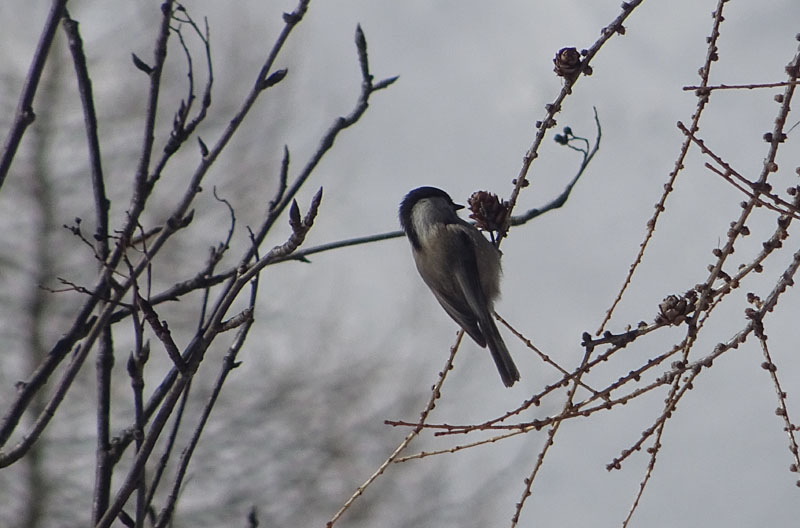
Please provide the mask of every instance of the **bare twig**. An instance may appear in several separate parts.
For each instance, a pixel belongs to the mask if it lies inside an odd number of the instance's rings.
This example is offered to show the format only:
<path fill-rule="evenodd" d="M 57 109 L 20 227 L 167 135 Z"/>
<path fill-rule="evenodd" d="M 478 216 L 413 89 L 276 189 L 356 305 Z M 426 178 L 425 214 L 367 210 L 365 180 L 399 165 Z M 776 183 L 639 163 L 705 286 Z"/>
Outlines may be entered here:
<path fill-rule="evenodd" d="M 182 452 L 178 466 L 177 473 L 170 493 L 166 503 L 158 517 L 155 528 L 163 528 L 172 522 L 172 516 L 188 465 L 213 408 L 230 371 L 239 366 L 235 359 L 243 346 L 254 320 L 252 314 L 255 308 L 258 284 L 257 277 L 252 283 L 249 307 L 245 312 L 249 315 L 243 321 L 235 338 L 223 360 L 222 368 L 209 398 L 203 409 L 201 416 L 189 442 Z"/>
<path fill-rule="evenodd" d="M 752 182 L 742 175 L 709 148 L 703 140 L 698 138 L 679 121 L 677 125 L 679 129 L 691 139 L 701 150 L 704 154 L 712 158 L 717 164 L 723 168 L 724 172 L 709 164 L 705 166 L 725 179 L 745 194 L 758 205 L 764 206 L 783 215 L 790 215 L 796 218 L 800 218 L 800 214 L 796 210 L 796 205 L 788 202 L 771 192 L 771 186 Z M 759 197 L 763 195 L 770 199 L 772 203 L 764 201 Z M 750 189 L 745 189 L 742 184 Z"/>
<path fill-rule="evenodd" d="M 53 0 L 30 67 L 19 100 L 14 120 L 3 147 L 3 151 L 0 157 L 0 187 L 2 187 L 25 131 L 35 118 L 33 107 L 33 101 L 59 22 L 64 14 L 67 0 Z"/>
<path fill-rule="evenodd" d="M 405 236 L 403 231 L 398 230 L 379 234 L 353 238 L 319 245 L 295 252 L 285 258 L 276 260 L 275 263 L 282 262 L 288 260 L 296 260 L 305 262 L 309 262 L 308 257 L 315 254 L 336 249 L 371 243 L 384 240 L 388 240 Z"/>
<path fill-rule="evenodd" d="M 648 452 L 651 454 L 644 477 L 640 483 L 637 493 L 631 506 L 622 524 L 623 528 L 628 526 L 633 515 L 637 508 L 653 473 L 657 458 L 657 454 L 660 450 L 665 421 L 659 425 L 652 447 L 648 448 Z"/>
<path fill-rule="evenodd" d="M 98 350 L 98 358 L 96 363 L 97 395 L 96 423 L 97 437 L 94 499 L 93 504 L 93 518 L 95 522 L 101 517 L 108 505 L 110 494 L 114 466 L 110 454 L 111 391 L 113 359 L 114 355 L 111 328 L 106 326 L 100 338 Z"/>
<path fill-rule="evenodd" d="M 164 346 L 165 350 L 175 366 L 180 372 L 185 374 L 187 368 L 178 348 L 173 340 L 169 329 L 165 322 L 160 321 L 153 307 L 135 291 L 135 303 L 142 312 L 145 319 Z"/>
<path fill-rule="evenodd" d="M 584 151 L 584 158 L 576 174 L 559 196 L 555 198 L 545 205 L 538 208 L 533 208 L 520 215 L 511 217 L 510 225 L 514 227 L 523 225 L 534 218 L 563 206 L 575 185 L 583 174 L 599 149 L 602 132 L 596 109 L 594 115 L 597 128 L 596 142 L 590 151 Z M 342 248 L 398 238 L 403 238 L 404 232 L 400 230 L 341 240 L 320 245 L 298 251 L 283 259 L 276 260 L 275 263 L 291 260 L 309 262 L 308 257 L 315 254 Z M 282 185 L 285 185 L 285 171 L 288 164 L 288 150 L 285 150 L 281 176 Z M 275 198 L 270 204 L 270 212 L 274 209 Z M 282 196 L 283 188 L 280 188 L 278 196 Z"/>
<path fill-rule="evenodd" d="M 222 330 L 223 317 L 241 289 L 266 266 L 285 258 L 298 248 L 304 237 L 316 212 L 321 194 L 313 200 L 311 209 L 287 243 L 274 248 L 255 264 L 247 265 L 278 215 L 275 209 L 268 215 L 267 226 L 262 229 L 261 237 L 254 240 L 254 244 L 235 268 L 213 277 L 201 272 L 193 279 L 177 285 L 168 291 L 152 298 L 151 304 L 176 298 L 186 292 L 225 282 L 216 304 L 212 309 L 198 333 L 197 341 L 210 339 Z M 295 10 L 284 15 L 285 25 L 258 76 L 258 80 L 245 102 L 217 143 L 202 160 L 191 181 L 184 197 L 173 212 L 173 218 L 179 217 L 186 209 L 196 193 L 201 180 L 210 165 L 230 138 L 258 95 L 265 89 L 266 76 L 293 27 L 303 19 L 309 0 L 301 0 Z M 176 371 L 172 371 L 162 381 L 153 393 L 145 408 L 146 417 L 152 416 L 160 406 L 170 404 L 167 400 L 175 389 L 174 385 L 179 378 Z M 328 142 L 324 141 L 312 156 L 312 160 L 299 178 L 305 180 L 329 147 L 327 143 L 333 141 L 329 130 Z M 171 234 L 168 222 L 164 229 L 149 249 L 151 253 L 161 247 Z M 129 443 L 132 431 L 128 427 L 117 439 L 117 457 Z M 192 342 L 182 356 L 187 359 L 196 353 L 202 354 L 205 349 Z M 127 315 L 127 311 L 118 311 L 113 319 L 119 320 Z M 142 261 L 137 268 L 137 272 L 147 263 Z M 367 109 L 363 107 L 356 117 L 360 116 Z M 333 137 L 341 130 L 334 127 Z M 292 195 L 284 195 L 284 202 Z"/>
<path fill-rule="evenodd" d="M 181 13 L 184 18 L 180 18 L 177 14 L 173 14 L 173 19 L 182 24 L 188 24 L 199 38 L 203 44 L 205 52 L 207 75 L 208 75 L 201 102 L 201 107 L 196 116 L 189 121 L 190 110 L 195 99 L 194 86 L 194 74 L 192 57 L 186 44 L 180 25 L 173 29 L 177 35 L 186 57 L 188 70 L 188 93 L 186 99 L 181 103 L 173 121 L 173 127 L 168 141 L 164 148 L 165 155 L 170 155 L 178 149 L 191 135 L 199 124 L 206 118 L 208 110 L 211 104 L 211 92 L 213 84 L 213 68 L 211 58 L 211 50 L 208 24 L 206 19 L 204 32 L 199 28 L 188 12 L 182 5 L 178 4 L 176 9 Z M 150 178 L 148 186 L 152 186 L 160 175 L 160 171 L 156 171 Z M 205 144 L 198 138 L 202 147 Z"/>
<path fill-rule="evenodd" d="M 374 481 L 382 475 L 390 465 L 398 459 L 400 455 L 419 434 L 422 430 L 426 421 L 441 393 L 441 389 L 449 372 L 453 367 L 455 356 L 465 333 L 460 329 L 454 344 L 450 350 L 450 354 L 443 368 L 440 372 L 437 382 L 433 385 L 430 398 L 420 415 L 419 420 L 397 447 L 364 483 L 360 485 L 326 524 L 326 528 L 331 528 Z"/>
<path fill-rule="evenodd" d="M 512 528 L 517 526 L 523 508 L 527 500 L 531 495 L 531 490 L 537 475 L 543 464 L 547 453 L 554 442 L 554 438 L 563 420 L 570 412 L 572 408 L 574 396 L 579 385 L 580 379 L 589 360 L 591 352 L 587 350 L 584 355 L 578 376 L 576 376 L 572 383 L 562 410 L 561 415 L 551 426 L 547 433 L 547 438 L 544 445 L 538 455 L 534 467 L 529 475 L 524 481 L 523 493 L 519 501 L 516 505 L 511 524 Z"/>
<path fill-rule="evenodd" d="M 765 360 L 762 364 L 762 368 L 768 371 L 774 387 L 778 401 L 778 407 L 775 411 L 776 415 L 780 416 L 784 424 L 784 431 L 787 433 L 789 441 L 789 450 L 793 459 L 792 467 L 796 472 L 800 470 L 800 449 L 794 432 L 799 428 L 790 420 L 786 399 L 786 393 L 783 389 L 777 375 L 777 366 L 773 361 L 767 343 L 767 337 L 764 332 L 763 324 L 761 324 L 760 320 L 756 319 L 755 330 L 756 337 L 758 338 Z"/>
<path fill-rule="evenodd" d="M 538 151 L 549 128 L 556 126 L 555 116 L 560 112 L 563 102 L 572 92 L 572 88 L 580 77 L 580 72 L 590 72 L 590 62 L 608 40 L 616 34 L 624 34 L 624 28 L 623 24 L 629 15 L 644 1 L 642 0 L 623 1 L 622 11 L 612 22 L 601 31 L 601 36 L 583 55 L 580 65 L 580 69 L 577 75 L 565 79 L 563 88 L 553 101 L 545 106 L 546 112 L 544 119 L 536 123 L 538 129 L 533 142 L 523 157 L 523 164 L 517 177 L 514 181 L 514 188 L 509 198 L 509 212 L 514 211 L 520 191 L 529 184 L 528 175 L 531 165 L 538 155 Z M 506 236 L 510 223 L 498 235 L 498 243 Z"/>
<path fill-rule="evenodd" d="M 605 315 L 596 333 L 597 336 L 602 333 L 631 282 L 633 275 L 642 261 L 646 249 L 652 237 L 661 214 L 665 209 L 666 202 L 673 189 L 678 175 L 684 166 L 684 162 L 691 143 L 690 139 L 686 138 L 680 148 L 678 156 L 664 186 L 664 191 L 656 205 L 654 214 L 648 221 L 644 240 L 640 243 L 639 250 L 631 265 L 618 293 Z M 723 20 L 722 11 L 724 0 L 719 0 L 714 15 L 714 20 L 710 36 L 707 39 L 708 45 L 704 64 L 699 71 L 701 79 L 701 87 L 707 86 L 712 62 L 718 60 L 718 51 L 717 42 L 720 34 L 719 29 Z M 699 122 L 704 109 L 709 100 L 709 93 L 698 93 L 698 100 L 689 129 L 693 135 L 699 128 Z"/>
<path fill-rule="evenodd" d="M 338 117 L 322 138 L 315 152 L 301 171 L 284 192 L 279 192 L 281 199 L 270 204 L 267 216 L 254 238 L 256 245 L 261 242 L 285 209 L 295 197 L 297 193 L 324 156 L 333 146 L 335 140 L 342 131 L 356 123 L 368 108 L 370 97 L 375 92 L 388 87 L 396 81 L 398 77 L 391 77 L 375 83 L 369 69 L 366 40 L 362 30 L 359 25 L 356 30 L 356 46 L 362 73 L 361 90 L 356 105 L 348 115 Z M 281 172 L 281 180 L 285 171 L 288 170 L 288 151 L 284 148 L 284 160 Z M 254 254 L 251 249 L 251 259 Z"/>
<path fill-rule="evenodd" d="M 104 262 L 109 253 L 108 232 L 108 220 L 110 203 L 106 196 L 100 149 L 97 118 L 94 106 L 94 99 L 81 37 L 78 28 L 78 23 L 70 17 L 69 13 L 65 9 L 63 23 L 75 67 L 79 93 L 83 107 L 85 128 L 87 136 L 95 209 L 96 226 L 95 235 L 95 254 L 100 262 Z M 113 361 L 113 342 L 110 327 L 105 329 L 100 340 L 97 364 L 97 438 L 95 484 L 93 508 L 93 518 L 95 522 L 101 517 L 107 507 L 109 501 L 113 468 L 110 451 L 111 380 Z M 108 270 L 104 270 L 103 274 L 109 274 Z"/>
<path fill-rule="evenodd" d="M 135 437 L 137 451 L 141 446 L 144 436 L 143 392 L 145 383 L 143 374 L 144 366 L 149 358 L 149 343 L 145 342 L 143 337 L 144 329 L 138 314 L 134 313 L 132 318 L 136 345 L 134 350 L 129 356 L 127 363 L 127 371 L 130 378 L 133 396 L 134 412 Z M 141 478 L 137 492 L 136 513 L 136 527 L 143 526 L 146 507 L 146 481 Z M 111 458 L 111 452 L 108 457 Z M 105 511 L 104 507 L 101 513 Z"/>
<path fill-rule="evenodd" d="M 161 22 L 154 50 L 154 62 L 149 72 L 150 86 L 145 114 L 145 122 L 139 162 L 136 170 L 128 214 L 128 221 L 120 234 L 120 240 L 109 260 L 109 267 L 115 267 L 121 258 L 131 237 L 137 226 L 149 192 L 147 181 L 154 141 L 154 132 L 160 92 L 160 84 L 163 68 L 167 55 L 167 45 L 174 0 L 166 0 L 161 6 L 162 14 Z"/>
<path fill-rule="evenodd" d="M 708 86 L 684 86 L 682 89 L 686 91 L 700 90 L 704 92 L 708 92 L 713 90 L 740 89 L 750 89 L 771 88 L 788 86 L 797 82 L 792 81 L 782 81 L 784 82 L 763 83 L 728 85 L 724 84 Z"/>
<path fill-rule="evenodd" d="M 83 108 L 85 128 L 88 141 L 93 193 L 95 204 L 96 227 L 95 238 L 97 249 L 97 254 L 101 261 L 105 261 L 109 253 L 108 238 L 108 219 L 110 203 L 106 195 L 98 134 L 98 127 L 91 82 L 89 75 L 81 37 L 78 28 L 78 23 L 70 17 L 65 9 L 64 13 L 63 26 L 67 37 L 75 68 L 79 92 Z"/>
<path fill-rule="evenodd" d="M 289 165 L 290 163 L 290 154 L 288 146 L 284 145 L 283 157 L 282 160 L 278 183 L 278 188 L 273 199 L 269 202 L 268 212 L 273 212 L 276 206 L 281 202 L 287 187 Z"/>
<path fill-rule="evenodd" d="M 504 439 L 527 433 L 533 430 L 539 430 L 535 427 L 531 426 L 527 428 L 523 427 L 510 432 L 494 436 L 481 440 L 465 444 L 461 444 L 445 449 L 430 451 L 421 451 L 417 453 L 395 459 L 393 463 L 403 463 L 412 460 L 420 459 L 445 454 L 452 454 L 464 450 L 484 445 L 495 443 Z M 398 425 L 394 423 L 388 423 L 391 425 Z M 401 424 L 404 425 L 414 425 L 412 424 Z"/>
<path fill-rule="evenodd" d="M 33 373 L 26 383 L 18 384 L 18 392 L 17 397 L 9 406 L 8 411 L 0 422 L 0 447 L 4 446 L 15 429 L 25 410 L 33 399 L 35 394 L 40 391 L 60 363 L 70 352 L 74 343 L 84 337 L 89 330 L 93 321 L 90 318 L 96 300 L 92 297 L 85 304 L 75 319 L 71 328 L 56 344 L 49 352 L 44 361 Z M 12 463 L 24 454 L 24 450 L 16 449 L 12 452 L 4 452 L 0 449 L 0 468 Z M 27 436 L 30 444 L 37 438 L 31 434 Z"/>
<path fill-rule="evenodd" d="M 557 363 L 551 359 L 551 357 L 540 350 L 533 343 L 501 316 L 495 312 L 495 318 L 498 320 L 516 336 L 521 341 L 530 349 L 534 351 L 544 362 L 552 366 L 562 374 L 569 377 L 569 373 Z M 578 381 L 580 385 L 594 395 L 598 395 L 598 392 L 581 381 Z"/>
<path fill-rule="evenodd" d="M 602 130 L 596 108 L 594 110 L 594 116 L 597 132 L 594 146 L 589 150 L 579 150 L 583 155 L 583 160 L 576 174 L 559 196 L 547 204 L 539 208 L 533 208 L 520 215 L 512 216 L 510 220 L 510 225 L 515 227 L 526 223 L 532 219 L 542 214 L 561 207 L 565 204 L 572 190 L 589 165 L 599 149 L 602 135 Z M 573 147 L 567 143 L 567 146 Z"/>
<path fill-rule="evenodd" d="M 255 278 L 272 256 L 282 256 L 292 251 L 302 243 L 316 216 L 322 195 L 320 189 L 314 198 L 308 212 L 301 219 L 298 207 L 294 204 L 290 213 L 290 221 L 293 231 L 286 243 L 275 247 L 259 262 L 240 274 L 236 281 L 221 293 L 218 301 L 201 329 L 182 354 L 182 358 L 186 363 L 185 375 L 177 375 L 177 367 L 165 379 L 151 398 L 148 407 L 154 409 L 159 406 L 149 430 L 126 478 L 106 513 L 97 524 L 97 528 L 107 528 L 113 521 L 136 487 L 144 467 L 155 445 L 180 396 L 187 387 L 193 374 L 202 360 L 207 349 L 214 339 L 222 330 L 222 318 L 241 290 L 247 283 Z"/>
<path fill-rule="evenodd" d="M 191 380 L 183 393 L 181 400 L 175 412 L 175 417 L 163 450 L 155 466 L 145 502 L 146 507 L 152 516 L 151 520 L 151 524 L 155 522 L 155 515 L 153 507 L 153 501 L 154 497 L 168 464 L 177 440 L 177 435 L 179 430 L 182 425 L 185 414 L 185 410 L 191 394 Z M 136 447 L 138 452 L 139 446 Z"/>

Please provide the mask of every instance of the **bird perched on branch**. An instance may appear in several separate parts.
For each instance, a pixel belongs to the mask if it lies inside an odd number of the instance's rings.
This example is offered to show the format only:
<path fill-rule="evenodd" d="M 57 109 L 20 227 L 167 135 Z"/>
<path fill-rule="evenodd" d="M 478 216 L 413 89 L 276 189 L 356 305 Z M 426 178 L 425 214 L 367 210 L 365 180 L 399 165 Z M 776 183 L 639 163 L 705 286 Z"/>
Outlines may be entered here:
<path fill-rule="evenodd" d="M 501 272 L 500 251 L 482 235 L 478 229 L 458 216 L 457 211 L 465 206 L 455 204 L 446 192 L 434 187 L 420 187 L 409 192 L 402 201 L 399 211 L 400 223 L 410 243 L 416 266 L 422 278 L 445 310 L 480 347 L 488 347 L 504 384 L 509 388 L 520 379 L 519 373 L 498 330 L 493 317 L 493 303 L 499 294 L 499 281 Z"/>

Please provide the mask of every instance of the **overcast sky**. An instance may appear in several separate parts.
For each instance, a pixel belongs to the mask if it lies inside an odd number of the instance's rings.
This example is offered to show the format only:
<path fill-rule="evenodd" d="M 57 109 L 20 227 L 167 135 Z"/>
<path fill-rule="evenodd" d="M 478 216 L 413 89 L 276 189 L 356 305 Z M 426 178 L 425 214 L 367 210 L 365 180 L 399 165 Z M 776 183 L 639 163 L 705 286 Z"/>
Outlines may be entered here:
<path fill-rule="evenodd" d="M 552 57 L 562 46 L 589 47 L 620 11 L 620 0 L 509 2 L 340 0 L 314 2 L 277 64 L 290 74 L 258 105 L 208 178 L 239 201 L 245 223 L 253 224 L 267 202 L 284 143 L 291 149 L 294 169 L 300 168 L 333 118 L 351 111 L 361 83 L 352 35 L 360 22 L 368 42 L 371 67 L 376 79 L 400 75 L 393 87 L 375 94 L 362 121 L 341 135 L 299 198 L 305 206 L 320 184 L 326 191 L 319 217 L 306 246 L 397 229 L 397 205 L 407 191 L 419 185 L 438 185 L 460 202 L 480 188 L 507 197 L 547 104 L 557 96 L 563 81 L 553 73 Z M 634 258 L 683 140 L 675 122 L 690 123 L 697 96 L 681 87 L 698 83 L 716 1 L 645 2 L 628 19 L 625 36 L 615 36 L 595 57 L 592 76 L 581 78 L 557 119 L 556 133 L 568 124 L 577 135 L 595 139 L 593 106 L 602 124 L 602 147 L 565 206 L 513 231 L 503 245 L 504 283 L 497 311 L 568 371 L 581 362 L 581 332 L 597 330 Z M 417 419 L 457 330 L 416 274 L 406 240 L 398 239 L 318 255 L 310 265 L 288 263 L 272 268 L 263 282 L 259 320 L 252 341 L 275 344 L 268 357 L 256 346 L 244 349 L 242 360 L 251 367 L 234 383 L 258 391 L 260 370 L 321 363 L 340 367 L 370 361 L 378 366 L 365 410 L 388 409 L 376 419 Z M 700 376 L 667 425 L 654 475 L 631 526 L 791 526 L 800 518 L 800 502 L 775 394 L 757 343 L 750 340 Z M 635 496 L 649 458 L 645 451 L 632 456 L 618 472 L 604 468 L 662 413 L 664 389 L 613 411 L 563 424 L 535 484 L 519 526 L 620 526 Z M 713 249 L 721 246 L 745 196 L 702 166 L 705 161 L 693 148 L 643 262 L 608 328 L 616 333 L 643 320 L 651 323 L 664 296 L 682 293 L 705 280 Z M 450 507 L 488 495 L 482 518 L 492 526 L 507 526 L 546 437 L 542 432 L 392 469 L 381 478 L 414 487 L 413 465 L 442 464 L 449 476 L 442 485 Z M 784 67 L 796 53 L 800 5 L 795 0 L 737 1 L 727 3 L 711 84 L 761 83 L 785 80 Z M 216 105 L 222 109 L 199 133 L 214 139 L 230 114 L 223 110 L 243 98 L 281 23 L 280 12 L 292 10 L 294 2 L 202 2 L 188 6 L 196 19 L 208 15 L 214 53 Z M 513 389 L 504 389 L 486 352 L 465 341 L 431 422 L 479 423 L 513 408 L 560 375 L 502 330 L 523 378 Z M 698 132 L 709 146 L 746 176 L 755 179 L 769 147 L 762 139 L 778 112 L 774 89 L 714 92 Z M 86 39 L 102 110 L 132 104 L 143 95 L 100 80 L 105 71 L 141 80 L 130 64 L 130 51 L 149 58 L 157 10 L 151 6 L 121 7 L 113 13 L 126 17 L 118 46 L 90 47 L 109 36 L 102 23 L 114 9 L 80 2 L 73 9 Z M 750 282 L 716 313 L 692 354 L 698 359 L 743 328 L 746 290 L 765 298 L 795 250 L 791 237 L 758 279 Z M 771 348 L 792 411 L 800 378 L 798 292 L 789 290 L 767 320 Z M 534 163 L 517 212 L 546 203 L 562 190 L 580 164 L 580 155 L 553 142 L 551 132 Z M 43 13 L 16 14 L 9 4 L 0 6 L 0 70 L 17 74 L 27 68 Z M 667 329 L 636 343 L 586 379 L 601 388 L 680 341 L 684 329 Z M 766 210 L 753 218 L 751 237 L 738 246 L 732 263 L 749 262 L 776 225 Z M 800 157 L 795 130 L 781 150 L 775 190 L 796 184 Z M 406 431 L 388 431 L 385 445 L 372 445 L 357 467 L 376 468 Z M 522 416 L 525 421 L 560 411 L 563 392 Z M 430 518 L 430 526 L 470 526 L 470 517 Z M 201 250 L 225 234 L 211 229 L 197 235 Z M 413 412 L 401 416 L 391 402 L 411 399 Z M 415 446 L 434 449 L 452 445 L 448 440 L 427 440 Z M 189 491 L 185 505 L 208 500 Z M 370 474 L 354 472 L 351 490 Z M 218 434 L 225 433 L 225 414 L 219 413 Z M 106 134 L 126 134 L 122 124 Z M 12 207 L 0 192 L 0 207 Z"/>

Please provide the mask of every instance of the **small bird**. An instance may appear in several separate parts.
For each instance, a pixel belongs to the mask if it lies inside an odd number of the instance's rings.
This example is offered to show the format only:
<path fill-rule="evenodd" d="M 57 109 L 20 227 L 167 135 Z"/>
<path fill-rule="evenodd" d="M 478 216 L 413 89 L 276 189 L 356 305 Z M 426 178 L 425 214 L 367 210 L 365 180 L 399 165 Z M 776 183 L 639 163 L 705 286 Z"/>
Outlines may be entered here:
<path fill-rule="evenodd" d="M 505 386 L 510 387 L 520 379 L 520 375 L 501 337 L 493 318 L 493 303 L 499 294 L 499 281 L 501 272 L 500 251 L 482 235 L 478 229 L 458 216 L 457 211 L 465 206 L 455 204 L 447 193 L 438 188 L 425 186 L 417 188 L 409 192 L 402 201 L 399 210 L 400 223 L 411 245 L 413 255 L 419 274 L 444 309 L 480 347 L 488 347 Z"/>

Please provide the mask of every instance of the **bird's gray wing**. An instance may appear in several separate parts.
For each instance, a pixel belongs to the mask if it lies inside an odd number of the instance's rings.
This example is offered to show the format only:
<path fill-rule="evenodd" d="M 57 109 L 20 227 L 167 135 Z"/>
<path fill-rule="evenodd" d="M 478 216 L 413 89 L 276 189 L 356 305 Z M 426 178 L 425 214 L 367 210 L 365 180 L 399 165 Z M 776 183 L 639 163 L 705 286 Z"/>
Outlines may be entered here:
<path fill-rule="evenodd" d="M 448 265 L 449 280 L 439 282 L 448 284 L 449 288 L 439 288 L 439 291 L 434 290 L 434 294 L 447 312 L 468 334 L 481 347 L 486 347 L 486 339 L 481 328 L 483 322 L 489 317 L 484 293 L 481 287 L 474 243 L 468 233 L 456 225 L 448 227 L 458 235 L 446 238 L 452 247 L 447 248 L 447 254 L 452 257 Z"/>

